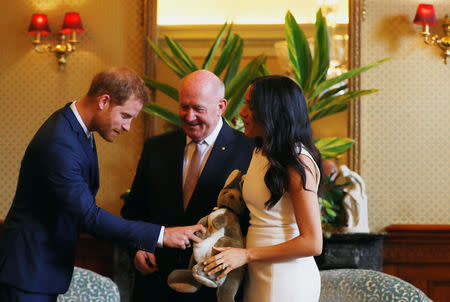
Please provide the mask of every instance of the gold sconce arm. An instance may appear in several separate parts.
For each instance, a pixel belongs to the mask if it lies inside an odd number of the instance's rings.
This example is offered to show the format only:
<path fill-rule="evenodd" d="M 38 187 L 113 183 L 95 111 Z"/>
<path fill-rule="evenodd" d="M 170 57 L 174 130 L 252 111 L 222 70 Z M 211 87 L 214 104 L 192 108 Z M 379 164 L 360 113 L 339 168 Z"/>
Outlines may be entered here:
<path fill-rule="evenodd" d="M 424 42 L 429 45 L 435 44 L 443 50 L 443 54 L 442 55 L 444 59 L 444 63 L 447 64 L 447 60 L 450 56 L 450 21 L 447 14 L 444 19 L 443 28 L 444 34 L 442 37 L 436 34 L 431 36 L 430 31 L 430 26 L 436 25 L 436 19 L 433 5 L 427 4 L 420 4 L 417 11 L 414 21 L 415 24 L 419 24 L 423 26 L 422 36 L 424 37 Z"/>
<path fill-rule="evenodd" d="M 54 53 L 58 61 L 59 66 L 63 70 L 67 62 L 66 59 L 69 54 L 76 50 L 75 44 L 79 41 L 73 40 L 66 41 L 66 34 L 60 34 L 60 42 L 54 46 L 50 44 L 41 44 L 40 38 L 38 33 L 35 40 L 32 42 L 35 46 L 35 51 L 39 53 L 52 52 Z"/>
<path fill-rule="evenodd" d="M 440 38 L 436 36 L 436 44 L 444 51 L 443 55 L 445 64 L 447 64 L 447 58 L 450 57 L 450 21 L 447 15 L 446 14 L 445 19 L 443 26 L 445 36 L 444 36 Z"/>
<path fill-rule="evenodd" d="M 446 14 L 444 23 L 443 28 L 445 36 L 440 37 L 438 34 L 434 35 L 430 37 L 429 26 L 428 24 L 424 25 L 424 30 L 422 33 L 423 37 L 424 35 L 425 43 L 431 45 L 435 44 L 440 47 L 443 51 L 442 55 L 444 59 L 445 64 L 447 64 L 447 58 L 450 57 L 450 21 L 448 17 Z"/>
<path fill-rule="evenodd" d="M 51 33 L 47 21 L 47 16 L 44 14 L 33 14 L 28 32 L 35 35 L 35 40 L 33 41 L 35 51 L 39 53 L 49 52 L 53 52 L 57 58 L 60 69 L 64 69 L 66 63 L 66 59 L 69 54 L 75 51 L 76 45 L 78 42 L 76 34 L 84 31 L 79 14 L 75 12 L 70 12 L 65 15 L 64 21 L 60 35 L 60 42 L 54 46 L 50 44 L 41 44 L 41 35 L 48 35 Z M 66 35 L 70 35 L 70 39 L 66 41 Z"/>

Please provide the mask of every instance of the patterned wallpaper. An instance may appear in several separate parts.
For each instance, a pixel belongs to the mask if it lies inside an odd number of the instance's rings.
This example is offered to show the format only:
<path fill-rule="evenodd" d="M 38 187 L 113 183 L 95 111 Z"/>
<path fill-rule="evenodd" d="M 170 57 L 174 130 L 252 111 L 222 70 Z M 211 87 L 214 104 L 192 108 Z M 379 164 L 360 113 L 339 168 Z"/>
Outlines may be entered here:
<path fill-rule="evenodd" d="M 381 58 L 392 56 L 392 60 L 377 68 L 362 74 L 362 88 L 379 88 L 380 92 L 362 98 L 361 115 L 361 174 L 366 183 L 369 202 L 369 220 L 371 231 L 377 231 L 392 223 L 450 223 L 449 176 L 449 89 L 448 81 L 450 65 L 443 64 L 438 47 L 426 47 L 419 33 L 422 29 L 412 24 L 418 1 L 366 0 L 367 17 L 362 24 L 362 65 L 367 64 Z M 140 73 L 144 73 L 144 29 L 141 22 L 143 0 L 99 0 L 95 1 L 79 0 L 66 1 L 18 0 L 14 1 L 0 1 L 0 10 L 9 12 L 0 19 L 0 34 L 2 41 L 0 48 L 0 157 L 0 219 L 5 217 L 14 195 L 21 158 L 29 141 L 42 122 L 54 111 L 69 101 L 84 96 L 93 75 L 100 70 L 113 65 L 127 65 Z M 118 215 L 122 203 L 118 196 L 131 185 L 142 146 L 143 121 L 140 116 L 133 124 L 130 133 L 124 134 L 111 144 L 97 138 L 100 167 L 100 189 L 97 199 L 99 205 Z M 59 31 L 65 11 L 79 11 L 86 31 L 79 36 L 80 42 L 77 51 L 69 56 L 66 70 L 59 71 L 53 54 L 36 54 L 32 48 L 32 38 L 26 32 L 32 12 L 42 12 L 48 14 L 50 26 L 54 33 Z M 439 21 L 450 8 L 447 0 L 434 0 Z M 442 34 L 440 25 L 431 29 Z M 158 77 L 165 77 L 167 73 L 161 72 Z"/>
<path fill-rule="evenodd" d="M 361 83 L 363 88 L 380 88 L 378 93 L 363 97 L 361 104 L 361 173 L 366 183 L 369 202 L 369 222 L 372 232 L 391 224 L 450 224 L 450 191 L 449 187 L 450 165 L 449 147 L 450 143 L 449 127 L 450 105 L 450 64 L 445 65 L 439 48 L 435 46 L 426 46 L 420 33 L 422 28 L 412 23 L 419 1 L 366 0 L 367 15 L 362 25 L 362 66 L 388 56 L 393 60 L 363 74 Z M 430 1 L 434 6 L 439 25 L 432 28 L 433 32 L 442 35 L 442 21 L 445 14 L 450 12 L 450 2 L 446 0 Z"/>
<path fill-rule="evenodd" d="M 94 1 L 78 0 L 65 1 L 61 0 L 46 1 L 40 0 L 20 0 L 16 1 L 0 1 L 0 11 L 9 12 L 0 19 L 0 34 L 2 41 L 0 48 L 0 140 L 0 182 L 2 187 L 0 191 L 0 220 L 5 217 L 10 206 L 15 192 L 20 163 L 26 147 L 37 129 L 50 114 L 72 100 L 83 97 L 89 87 L 92 76 L 99 71 L 108 67 L 126 65 L 143 75 L 144 69 L 144 26 L 141 19 L 143 0 L 98 0 Z M 100 189 L 97 198 L 98 204 L 118 215 L 122 202 L 118 196 L 131 185 L 142 147 L 143 134 L 142 115 L 132 123 L 132 129 L 129 133 L 123 134 L 113 143 L 107 143 L 96 135 L 99 160 L 100 178 Z M 80 41 L 76 51 L 67 58 L 67 65 L 64 71 L 59 70 L 55 56 L 49 53 L 39 54 L 33 50 L 32 37 L 27 32 L 32 13 L 39 12 L 47 14 L 53 37 L 45 36 L 42 41 L 55 43 L 57 39 L 56 33 L 60 30 L 64 16 L 67 11 L 79 11 L 86 31 L 78 36 Z"/>

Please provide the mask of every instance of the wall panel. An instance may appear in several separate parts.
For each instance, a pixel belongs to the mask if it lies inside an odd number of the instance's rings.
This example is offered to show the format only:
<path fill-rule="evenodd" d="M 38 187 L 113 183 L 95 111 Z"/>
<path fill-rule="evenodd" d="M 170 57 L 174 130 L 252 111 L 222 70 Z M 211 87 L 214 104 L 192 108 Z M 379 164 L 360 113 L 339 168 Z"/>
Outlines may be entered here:
<path fill-rule="evenodd" d="M 450 110 L 449 102 L 450 88 L 449 84 L 450 66 L 440 57 L 441 51 L 436 46 L 430 47 L 425 45 L 420 34 L 422 28 L 412 23 L 419 1 L 365 0 L 366 16 L 361 28 L 361 60 L 362 65 L 387 57 L 392 57 L 392 60 L 362 75 L 361 82 L 363 88 L 379 88 L 380 92 L 365 97 L 361 104 L 361 173 L 366 183 L 369 202 L 369 222 L 372 230 L 377 230 L 391 224 L 450 224 L 450 191 L 448 183 L 450 174 L 450 151 L 449 120 Z M 450 11 L 450 2 L 445 0 L 433 1 L 439 25 L 432 28 L 432 32 L 442 34 L 442 23 L 444 15 Z"/>
<path fill-rule="evenodd" d="M 92 76 L 99 71 L 108 67 L 124 65 L 132 68 L 140 74 L 144 74 L 144 47 L 145 23 L 142 15 L 144 0 L 121 1 L 117 0 L 104 0 L 90 1 L 84 0 L 62 1 L 17 0 L 19 1 L 0 1 L 0 9 L 4 12 L 9 11 L 0 20 L 0 34 L 2 41 L 0 48 L 0 141 L 0 182 L 2 186 L 0 193 L 0 218 L 4 218 L 11 204 L 16 187 L 20 163 L 26 147 L 39 126 L 53 112 L 72 100 L 82 98 L 87 91 Z M 96 136 L 99 159 L 100 177 L 100 190 L 97 196 L 98 204 L 118 215 L 122 202 L 118 196 L 131 185 L 142 147 L 143 133 L 142 116 L 133 121 L 131 133 L 123 134 L 112 145 Z M 56 59 L 53 54 L 38 54 L 33 50 L 32 37 L 27 32 L 32 13 L 39 12 L 47 14 L 54 38 L 44 37 L 43 42 L 56 42 L 56 33 L 60 30 L 64 16 L 67 11 L 79 11 L 86 31 L 78 36 L 80 41 L 76 52 L 67 57 L 67 65 L 64 71 L 58 69 Z"/>

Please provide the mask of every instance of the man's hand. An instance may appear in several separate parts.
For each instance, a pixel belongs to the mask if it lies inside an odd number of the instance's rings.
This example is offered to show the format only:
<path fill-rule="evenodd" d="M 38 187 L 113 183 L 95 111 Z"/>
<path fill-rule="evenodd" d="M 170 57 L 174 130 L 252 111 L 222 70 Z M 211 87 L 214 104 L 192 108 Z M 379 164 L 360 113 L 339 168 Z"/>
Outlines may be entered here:
<path fill-rule="evenodd" d="M 196 243 L 203 241 L 193 233 L 199 231 L 203 234 L 205 234 L 206 230 L 202 224 L 198 224 L 190 226 L 182 227 L 177 227 L 165 228 L 164 237 L 163 242 L 164 246 L 183 249 L 189 248 L 191 245 L 190 240 Z"/>
<path fill-rule="evenodd" d="M 156 262 L 155 255 L 152 253 L 140 250 L 138 250 L 134 258 L 134 263 L 135 267 L 141 274 L 146 275 L 151 274 L 158 270 L 158 265 L 157 267 Z"/>

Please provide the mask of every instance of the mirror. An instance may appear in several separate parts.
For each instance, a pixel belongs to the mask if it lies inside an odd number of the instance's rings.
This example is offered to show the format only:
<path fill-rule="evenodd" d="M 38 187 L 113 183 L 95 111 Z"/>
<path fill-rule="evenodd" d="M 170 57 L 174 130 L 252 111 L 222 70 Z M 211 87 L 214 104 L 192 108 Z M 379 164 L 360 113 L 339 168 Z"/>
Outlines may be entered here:
<path fill-rule="evenodd" d="M 161 47 L 165 47 L 164 34 L 178 41 L 195 60 L 200 60 L 206 55 L 208 50 L 219 30 L 222 25 L 169 25 L 165 24 L 157 25 L 155 16 L 158 12 L 156 0 L 146 1 L 147 25 L 147 35 L 153 39 L 157 37 Z M 273 73 L 284 73 L 274 45 L 278 42 L 284 40 L 284 24 L 257 24 L 235 24 L 233 30 L 243 37 L 245 45 L 243 62 L 244 64 L 257 55 L 264 53 L 268 56 L 268 69 Z M 350 137 L 356 140 L 356 144 L 351 150 L 348 157 L 344 156 L 339 161 L 348 165 L 353 171 L 359 171 L 359 140 L 360 136 L 359 123 L 359 100 L 352 101 L 349 111 L 339 114 L 336 121 L 326 121 L 324 125 L 319 124 L 323 121 L 318 121 L 318 128 L 319 136 L 333 136 Z M 340 35 L 348 35 L 348 68 L 354 68 L 359 66 L 359 26 L 362 18 L 363 0 L 349 0 L 348 5 L 350 13 L 347 18 L 349 24 L 339 24 L 334 33 Z M 170 83 L 175 86 L 180 81 L 161 61 L 156 65 L 157 60 L 148 47 L 147 53 L 146 70 L 148 75 L 162 82 Z M 164 123 L 146 115 L 145 122 L 145 136 L 158 134 L 164 131 Z M 153 98 L 157 103 L 166 105 L 172 111 L 176 111 L 176 104 L 169 100 L 163 95 L 158 94 L 157 98 Z M 312 36 L 314 29 L 313 24 L 303 24 L 302 28 L 306 34 Z M 359 89 L 359 78 L 354 78 L 349 82 L 351 89 Z M 313 22 L 319 1 L 312 0 L 314 8 L 310 14 L 313 18 L 308 22 Z M 339 125 L 339 127 L 328 126 L 327 123 Z M 281 14 L 284 20 L 285 8 Z M 303 20 L 296 16 L 297 21 Z M 331 133 L 336 130 L 340 133 Z"/>

